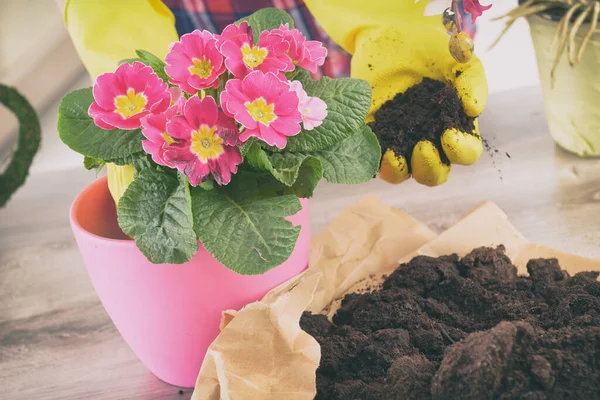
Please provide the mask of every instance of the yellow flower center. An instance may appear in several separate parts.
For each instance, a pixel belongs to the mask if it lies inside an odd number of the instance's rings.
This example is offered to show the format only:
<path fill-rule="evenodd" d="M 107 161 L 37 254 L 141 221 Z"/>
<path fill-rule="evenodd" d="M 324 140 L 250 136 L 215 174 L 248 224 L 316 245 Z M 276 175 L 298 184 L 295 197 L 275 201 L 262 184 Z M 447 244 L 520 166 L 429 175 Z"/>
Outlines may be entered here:
<path fill-rule="evenodd" d="M 130 117 L 139 113 L 143 111 L 147 103 L 147 99 L 143 93 L 138 93 L 136 94 L 133 88 L 129 88 L 126 93 L 126 95 L 117 96 L 114 101 L 116 107 L 115 112 L 126 118 Z"/>
<path fill-rule="evenodd" d="M 259 47 L 251 46 L 245 42 L 241 49 L 243 57 L 244 62 L 247 66 L 251 68 L 255 68 L 261 64 L 267 56 L 268 52 L 267 49 Z"/>
<path fill-rule="evenodd" d="M 205 163 L 210 159 L 217 158 L 224 150 L 222 144 L 224 140 L 215 134 L 216 126 L 212 127 L 208 127 L 207 125 L 202 125 L 199 130 L 192 133 L 191 143 L 191 151 L 198 156 L 201 161 Z"/>
<path fill-rule="evenodd" d="M 206 56 L 203 56 L 201 60 L 196 58 L 192 60 L 194 65 L 189 68 L 190 73 L 204 79 L 210 77 L 212 70 L 212 65 L 211 61 L 206 59 Z"/>
<path fill-rule="evenodd" d="M 176 142 L 176 140 L 171 137 L 165 132 L 164 131 L 161 135 L 162 137 L 168 145 L 172 144 Z"/>
<path fill-rule="evenodd" d="M 250 115 L 254 120 L 263 124 L 267 126 L 278 117 L 274 114 L 274 104 L 267 104 L 264 98 L 260 97 L 251 102 L 246 102 L 245 105 Z"/>

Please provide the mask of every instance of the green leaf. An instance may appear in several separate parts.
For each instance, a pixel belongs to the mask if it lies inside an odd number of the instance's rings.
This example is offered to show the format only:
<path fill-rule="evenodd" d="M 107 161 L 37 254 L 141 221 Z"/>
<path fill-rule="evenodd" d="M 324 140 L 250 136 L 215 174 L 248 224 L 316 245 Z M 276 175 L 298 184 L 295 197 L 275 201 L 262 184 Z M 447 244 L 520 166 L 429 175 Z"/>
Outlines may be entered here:
<path fill-rule="evenodd" d="M 314 189 L 323 175 L 323 171 L 320 160 L 308 154 L 284 152 L 278 153 L 273 153 L 265 151 L 257 142 L 247 150 L 246 160 L 251 167 L 256 171 L 263 171 L 271 173 L 277 180 L 291 188 L 284 192 L 295 194 L 301 197 L 311 197 Z M 297 181 L 301 176 L 301 182 Z"/>
<path fill-rule="evenodd" d="M 284 189 L 284 193 L 288 194 L 290 193 L 295 195 L 300 198 L 308 198 L 312 197 L 315 189 L 319 182 L 323 177 L 323 169 L 321 161 L 314 157 L 307 157 L 303 162 L 298 172 L 298 175 L 293 185 L 289 188 Z"/>
<path fill-rule="evenodd" d="M 73 91 L 65 96 L 60 104 L 58 112 L 58 131 L 63 142 L 73 150 L 85 156 L 103 160 L 113 160 L 122 159 L 143 151 L 142 142 L 143 136 L 140 129 L 130 130 L 113 129 L 109 131 L 97 127 L 88 114 L 88 109 L 93 100 L 92 87 Z"/>
<path fill-rule="evenodd" d="M 320 161 L 310 155 L 286 152 L 278 153 L 269 154 L 268 157 L 273 169 L 273 175 L 280 181 L 288 186 L 291 186 L 295 184 L 299 176 L 300 170 L 303 166 L 309 170 L 313 170 L 316 175 L 322 175 L 322 170 Z M 309 171 L 303 171 L 306 173 Z"/>
<path fill-rule="evenodd" d="M 215 184 L 214 180 L 210 179 L 208 180 L 200 183 L 199 186 L 201 188 L 204 190 L 209 191 L 215 189 Z"/>
<path fill-rule="evenodd" d="M 304 88 L 309 96 L 315 96 L 321 98 L 327 105 L 328 114 L 322 125 L 310 131 L 304 130 L 299 134 L 288 139 L 285 151 L 312 151 L 326 149 L 348 137 L 356 131 L 363 125 L 371 103 L 371 89 L 368 83 L 362 80 L 349 78 L 335 79 L 335 80 L 325 77 L 319 80 L 310 80 L 303 82 Z"/>
<path fill-rule="evenodd" d="M 353 184 L 365 182 L 371 180 L 376 174 L 379 167 L 381 156 L 381 149 L 376 136 L 368 126 L 363 124 L 360 128 L 356 130 L 353 134 L 340 142 L 327 149 L 309 153 L 318 158 L 321 162 L 323 166 L 323 175 L 328 182 L 342 184 Z"/>
<path fill-rule="evenodd" d="M 273 167 L 267 156 L 267 154 L 258 142 L 255 142 L 245 149 L 245 159 L 252 168 L 256 171 L 261 171 L 272 172 Z"/>
<path fill-rule="evenodd" d="M 242 18 L 235 22 L 238 26 L 241 22 L 246 21 L 252 29 L 254 38 L 254 43 L 258 45 L 258 41 L 261 31 L 268 30 L 279 28 L 281 24 L 289 24 L 290 29 L 294 29 L 294 23 L 292 17 L 286 12 L 277 8 L 264 8 L 246 17 Z"/>
<path fill-rule="evenodd" d="M 285 217 L 297 213 L 301 208 L 298 198 L 294 194 L 267 198 L 251 197 L 239 192 L 234 195 L 226 188 L 220 188 L 209 192 L 195 187 L 192 191 L 192 200 L 194 219 L 194 229 L 203 245 L 215 258 L 227 267 L 242 275 L 256 275 L 264 273 L 281 264 L 289 258 L 295 246 L 301 227 L 294 227 Z"/>
<path fill-rule="evenodd" d="M 104 167 L 105 163 L 103 160 L 100 160 L 85 156 L 84 159 L 84 168 L 88 170 L 90 170 L 94 169 L 98 171 L 99 171 Z"/>
<path fill-rule="evenodd" d="M 136 53 L 142 62 L 147 65 L 151 67 L 158 76 L 165 82 L 169 83 L 169 78 L 165 71 L 166 63 L 162 60 L 156 56 L 147 51 L 137 49 Z"/>
<path fill-rule="evenodd" d="M 131 63 L 138 62 L 143 62 L 142 59 L 138 58 L 131 58 L 127 59 L 124 59 L 119 61 L 118 64 L 119 65 L 126 63 L 133 64 Z"/>
<path fill-rule="evenodd" d="M 300 81 L 303 85 L 307 82 L 311 80 L 312 80 L 311 77 L 310 72 L 300 67 L 296 67 L 294 71 L 286 72 L 285 74 L 287 79 L 291 81 L 296 80 Z"/>
<path fill-rule="evenodd" d="M 164 263 L 179 264 L 189 261 L 199 248 L 193 228 L 193 222 L 190 192 L 185 176 L 161 170 L 149 168 L 140 172 L 129 186 L 119 201 L 118 208 L 118 223 L 124 233 L 134 238 L 137 246 L 141 251 L 154 264 Z"/>

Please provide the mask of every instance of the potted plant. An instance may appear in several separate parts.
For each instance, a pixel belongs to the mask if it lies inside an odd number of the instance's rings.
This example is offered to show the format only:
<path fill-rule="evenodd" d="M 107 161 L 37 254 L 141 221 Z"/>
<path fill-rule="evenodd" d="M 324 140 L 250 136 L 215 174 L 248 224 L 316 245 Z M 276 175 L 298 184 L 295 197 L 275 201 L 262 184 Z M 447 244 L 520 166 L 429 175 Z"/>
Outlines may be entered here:
<path fill-rule="evenodd" d="M 556 143 L 565 149 L 580 156 L 600 156 L 600 115 L 597 110 L 597 104 L 600 98 L 600 85 L 596 77 L 600 58 L 600 34 L 597 29 L 600 12 L 600 1 L 594 0 L 519 0 L 519 6 L 507 14 L 507 23 L 504 33 L 519 18 L 525 17 L 529 24 L 536 55 L 547 120 L 551 134 Z"/>
<path fill-rule="evenodd" d="M 217 335 L 221 310 L 241 307 L 304 270 L 308 265 L 309 235 L 308 201 L 321 178 L 333 183 L 352 184 L 371 180 L 377 172 L 382 151 L 376 137 L 364 122 L 371 102 L 371 89 L 365 81 L 349 78 L 312 80 L 308 73 L 324 62 L 326 51 L 319 42 L 308 41 L 294 28 L 291 16 L 277 9 L 264 9 L 225 28 L 218 36 L 201 30 L 180 37 L 163 60 L 143 50 L 137 50 L 137 58 L 123 61 L 114 72 L 99 75 L 93 87 L 66 94 L 59 108 L 58 128 L 62 140 L 72 149 L 84 155 L 86 168 L 101 168 L 104 164 L 129 165 L 134 179 L 114 202 L 105 177 L 95 181 L 78 196 L 71 209 L 72 227 L 94 287 L 120 333 L 148 368 L 163 381 L 192 388 L 208 345 Z"/>

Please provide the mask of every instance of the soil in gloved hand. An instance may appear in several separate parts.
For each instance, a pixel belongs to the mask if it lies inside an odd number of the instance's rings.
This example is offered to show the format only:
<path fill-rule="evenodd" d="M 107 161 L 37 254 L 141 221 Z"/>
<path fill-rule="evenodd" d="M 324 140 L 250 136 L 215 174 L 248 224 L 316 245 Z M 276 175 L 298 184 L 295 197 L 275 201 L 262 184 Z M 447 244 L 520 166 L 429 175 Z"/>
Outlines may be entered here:
<path fill-rule="evenodd" d="M 529 276 L 517 276 L 517 272 L 501 246 L 496 249 L 480 247 L 461 259 L 455 255 L 436 258 L 419 256 L 397 268 L 377 291 L 346 295 L 331 324 L 325 316 L 305 313 L 300 321 L 302 329 L 315 337 L 321 346 L 321 361 L 317 373 L 317 399 L 372 400 L 415 399 L 597 399 L 600 395 L 600 284 L 597 272 L 579 273 L 573 276 L 562 270 L 555 259 L 531 259 L 527 266 Z"/>
<path fill-rule="evenodd" d="M 402 155 L 406 158 L 409 168 L 414 146 L 421 140 L 429 140 L 437 147 L 443 162 L 449 164 L 441 145 L 441 136 L 448 128 L 455 128 L 468 134 L 474 131 L 474 118 L 466 116 L 463 105 L 454 88 L 442 82 L 425 77 L 422 82 L 397 95 L 392 99 L 383 104 L 374 116 L 375 121 L 369 125 L 378 138 L 383 151 L 389 148 L 393 150 L 396 156 Z"/>

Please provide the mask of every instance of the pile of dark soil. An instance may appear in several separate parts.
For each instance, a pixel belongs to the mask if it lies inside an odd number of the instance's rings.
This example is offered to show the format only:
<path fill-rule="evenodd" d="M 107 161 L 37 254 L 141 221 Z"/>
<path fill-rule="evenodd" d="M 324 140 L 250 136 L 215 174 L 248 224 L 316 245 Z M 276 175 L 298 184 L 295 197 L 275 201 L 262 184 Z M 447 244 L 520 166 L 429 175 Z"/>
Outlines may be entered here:
<path fill-rule="evenodd" d="M 325 316 L 305 313 L 300 326 L 320 342 L 322 354 L 317 374 L 317 399 L 371 400 L 396 399 L 600 399 L 600 284 L 597 280 L 598 272 L 579 273 L 571 277 L 562 270 L 555 259 L 535 259 L 528 262 L 529 276 L 517 276 L 517 272 L 501 246 L 496 249 L 480 247 L 461 259 L 455 255 L 436 258 L 420 256 L 400 266 L 385 281 L 381 289 L 372 292 L 346 295 L 331 324 Z"/>
<path fill-rule="evenodd" d="M 419 141 L 424 139 L 429 140 L 436 145 L 443 162 L 449 163 L 441 146 L 441 137 L 447 128 L 455 128 L 468 133 L 472 132 L 474 128 L 474 118 L 469 117 L 465 114 L 462 103 L 454 88 L 442 82 L 427 78 L 424 78 L 422 82 L 412 87 L 383 104 L 375 114 L 375 121 L 370 126 L 378 138 L 384 153 L 386 149 L 390 148 L 398 155 L 404 155 L 407 160 L 409 168 L 413 148 Z"/>

